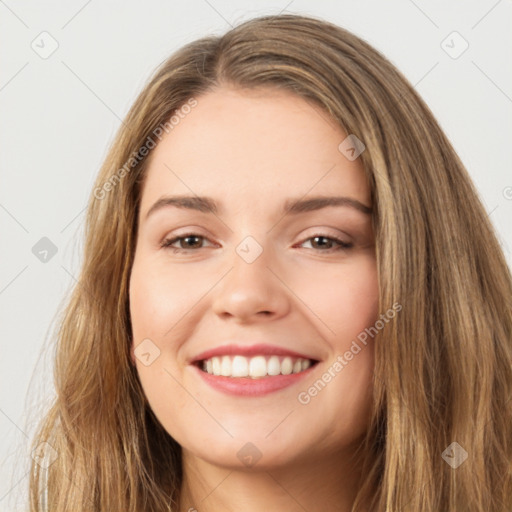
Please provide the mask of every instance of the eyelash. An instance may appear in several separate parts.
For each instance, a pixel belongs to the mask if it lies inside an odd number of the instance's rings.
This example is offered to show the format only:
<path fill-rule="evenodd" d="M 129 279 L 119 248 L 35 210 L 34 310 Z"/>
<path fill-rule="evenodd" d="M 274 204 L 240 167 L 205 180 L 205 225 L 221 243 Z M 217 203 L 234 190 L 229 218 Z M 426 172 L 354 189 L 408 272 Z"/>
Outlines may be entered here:
<path fill-rule="evenodd" d="M 175 237 L 171 239 L 167 239 L 163 240 L 160 244 L 162 248 L 170 250 L 174 253 L 183 253 L 196 250 L 197 249 L 184 249 L 172 247 L 172 243 L 173 244 L 180 240 L 191 237 L 194 237 L 202 239 L 206 239 L 207 238 L 196 233 L 188 233 L 183 235 Z M 327 236 L 322 234 L 316 234 L 306 239 L 301 243 L 304 243 L 315 238 L 322 238 L 333 241 L 338 244 L 338 248 L 330 248 L 326 250 L 316 249 L 320 252 L 328 253 L 342 251 L 347 251 L 353 248 L 353 244 L 344 242 L 336 237 Z M 198 248 L 201 249 L 202 247 Z"/>

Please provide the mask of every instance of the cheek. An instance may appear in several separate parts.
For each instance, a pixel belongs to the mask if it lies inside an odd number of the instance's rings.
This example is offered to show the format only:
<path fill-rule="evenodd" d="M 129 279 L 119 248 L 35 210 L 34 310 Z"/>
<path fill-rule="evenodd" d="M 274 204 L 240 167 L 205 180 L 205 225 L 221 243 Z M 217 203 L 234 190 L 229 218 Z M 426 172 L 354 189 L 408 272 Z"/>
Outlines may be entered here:
<path fill-rule="evenodd" d="M 157 340 L 161 340 L 165 335 L 190 309 L 192 304 L 196 302 L 204 292 L 191 286 L 190 278 L 184 271 L 176 271 L 172 273 L 156 264 L 135 262 L 133 266 L 130 281 L 130 312 L 135 343 L 146 337 L 153 337 Z"/>
<path fill-rule="evenodd" d="M 132 347 L 132 358 L 135 362 L 142 387 L 152 410 L 161 423 L 167 427 L 172 424 L 173 412 L 186 406 L 188 398 L 175 379 L 181 380 L 176 364 L 176 347 L 162 344 L 166 334 L 186 312 L 180 285 L 180 276 L 165 275 L 161 268 L 147 260 L 134 261 L 130 278 L 129 294 L 130 300 L 130 312 L 133 336 Z M 143 362 L 142 352 L 149 352 L 149 361 Z M 139 345 L 145 349 L 136 351 L 140 356 L 135 356 L 135 351 Z M 167 400 L 169 396 L 173 397 L 172 401 Z M 146 340 L 151 340 L 152 344 Z"/>
<path fill-rule="evenodd" d="M 345 343 L 349 344 L 361 332 L 376 321 L 379 307 L 378 300 L 379 291 L 376 264 L 374 257 L 360 258 L 354 265 L 341 265 L 321 274 L 317 274 L 315 278 L 310 275 L 303 282 L 298 296 L 306 298 L 305 302 L 310 309 L 321 321 L 319 325 L 324 327 L 323 331 L 336 349 L 340 349 Z"/>

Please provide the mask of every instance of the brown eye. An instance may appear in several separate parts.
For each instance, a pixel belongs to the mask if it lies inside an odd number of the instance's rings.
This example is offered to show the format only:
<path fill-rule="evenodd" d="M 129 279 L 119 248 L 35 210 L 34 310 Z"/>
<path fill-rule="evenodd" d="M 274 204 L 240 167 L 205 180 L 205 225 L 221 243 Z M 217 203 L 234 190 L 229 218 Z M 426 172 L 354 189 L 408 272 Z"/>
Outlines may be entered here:
<path fill-rule="evenodd" d="M 201 248 L 202 242 L 206 238 L 197 234 L 191 233 L 169 239 L 164 240 L 161 245 L 162 248 L 169 248 L 177 252 L 188 251 L 186 250 Z M 172 247 L 176 242 L 180 242 L 180 247 Z"/>
<path fill-rule="evenodd" d="M 185 252 L 191 250 L 203 248 L 202 242 L 206 240 L 206 238 L 195 233 L 190 233 L 169 239 L 165 239 L 161 244 L 162 248 L 170 249 L 174 252 Z M 345 242 L 337 238 L 318 234 L 303 241 L 300 245 L 302 245 L 307 242 L 311 241 L 312 249 L 321 252 L 328 252 L 326 253 L 348 250 L 353 247 L 353 244 Z M 173 245 L 179 242 L 179 248 Z"/>
<path fill-rule="evenodd" d="M 301 245 L 309 241 L 313 241 L 311 244 L 313 249 L 317 249 L 321 252 L 327 252 L 340 251 L 347 250 L 353 247 L 353 244 L 345 242 L 337 238 L 318 234 L 305 240 Z"/>

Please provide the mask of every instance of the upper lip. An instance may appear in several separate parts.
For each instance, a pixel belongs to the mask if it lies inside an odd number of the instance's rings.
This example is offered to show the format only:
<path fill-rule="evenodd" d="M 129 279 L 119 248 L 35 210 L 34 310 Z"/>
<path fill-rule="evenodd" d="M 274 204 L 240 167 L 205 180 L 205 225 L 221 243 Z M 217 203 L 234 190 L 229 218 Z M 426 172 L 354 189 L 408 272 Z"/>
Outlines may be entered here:
<path fill-rule="evenodd" d="M 248 344 L 240 345 L 232 343 L 216 347 L 202 352 L 191 359 L 191 364 L 206 360 L 216 356 L 231 355 L 240 355 L 249 357 L 259 355 L 267 355 L 288 356 L 296 358 L 301 358 L 315 361 L 318 359 L 309 355 L 290 350 L 280 346 L 260 343 L 256 344 Z"/>

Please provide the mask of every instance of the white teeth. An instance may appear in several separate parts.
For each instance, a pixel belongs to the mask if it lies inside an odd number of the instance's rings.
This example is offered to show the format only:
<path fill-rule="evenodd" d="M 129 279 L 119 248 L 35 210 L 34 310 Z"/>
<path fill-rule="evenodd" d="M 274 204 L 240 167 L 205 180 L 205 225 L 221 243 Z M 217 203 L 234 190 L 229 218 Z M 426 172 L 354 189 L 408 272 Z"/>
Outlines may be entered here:
<path fill-rule="evenodd" d="M 265 357 L 261 356 L 257 356 L 250 359 L 249 368 L 249 375 L 252 377 L 264 377 L 267 373 L 267 365 Z"/>
<path fill-rule="evenodd" d="M 299 358 L 273 356 L 267 357 L 261 355 L 248 358 L 240 355 L 231 356 L 225 355 L 221 357 L 213 357 L 203 362 L 202 367 L 203 371 L 217 376 L 234 377 L 241 377 L 260 378 L 269 376 L 286 375 L 298 373 L 305 370 L 311 366 L 311 361 L 307 359 Z"/>
<path fill-rule="evenodd" d="M 232 363 L 232 371 L 231 375 L 234 377 L 247 377 L 249 374 L 249 366 L 247 358 L 242 356 L 234 356 Z M 224 357 L 229 357 L 228 355 Z"/>
<path fill-rule="evenodd" d="M 279 375 L 281 372 L 281 365 L 278 357 L 276 356 L 271 356 L 267 363 L 267 371 L 268 375 L 272 376 Z"/>
<path fill-rule="evenodd" d="M 223 356 L 221 362 L 221 375 L 224 376 L 230 376 L 231 374 L 232 367 L 231 362 L 231 358 L 228 356 Z"/>
<path fill-rule="evenodd" d="M 288 375 L 292 373 L 293 369 L 293 365 L 292 361 L 290 357 L 285 357 L 282 362 L 281 367 L 281 373 L 284 375 Z"/>

